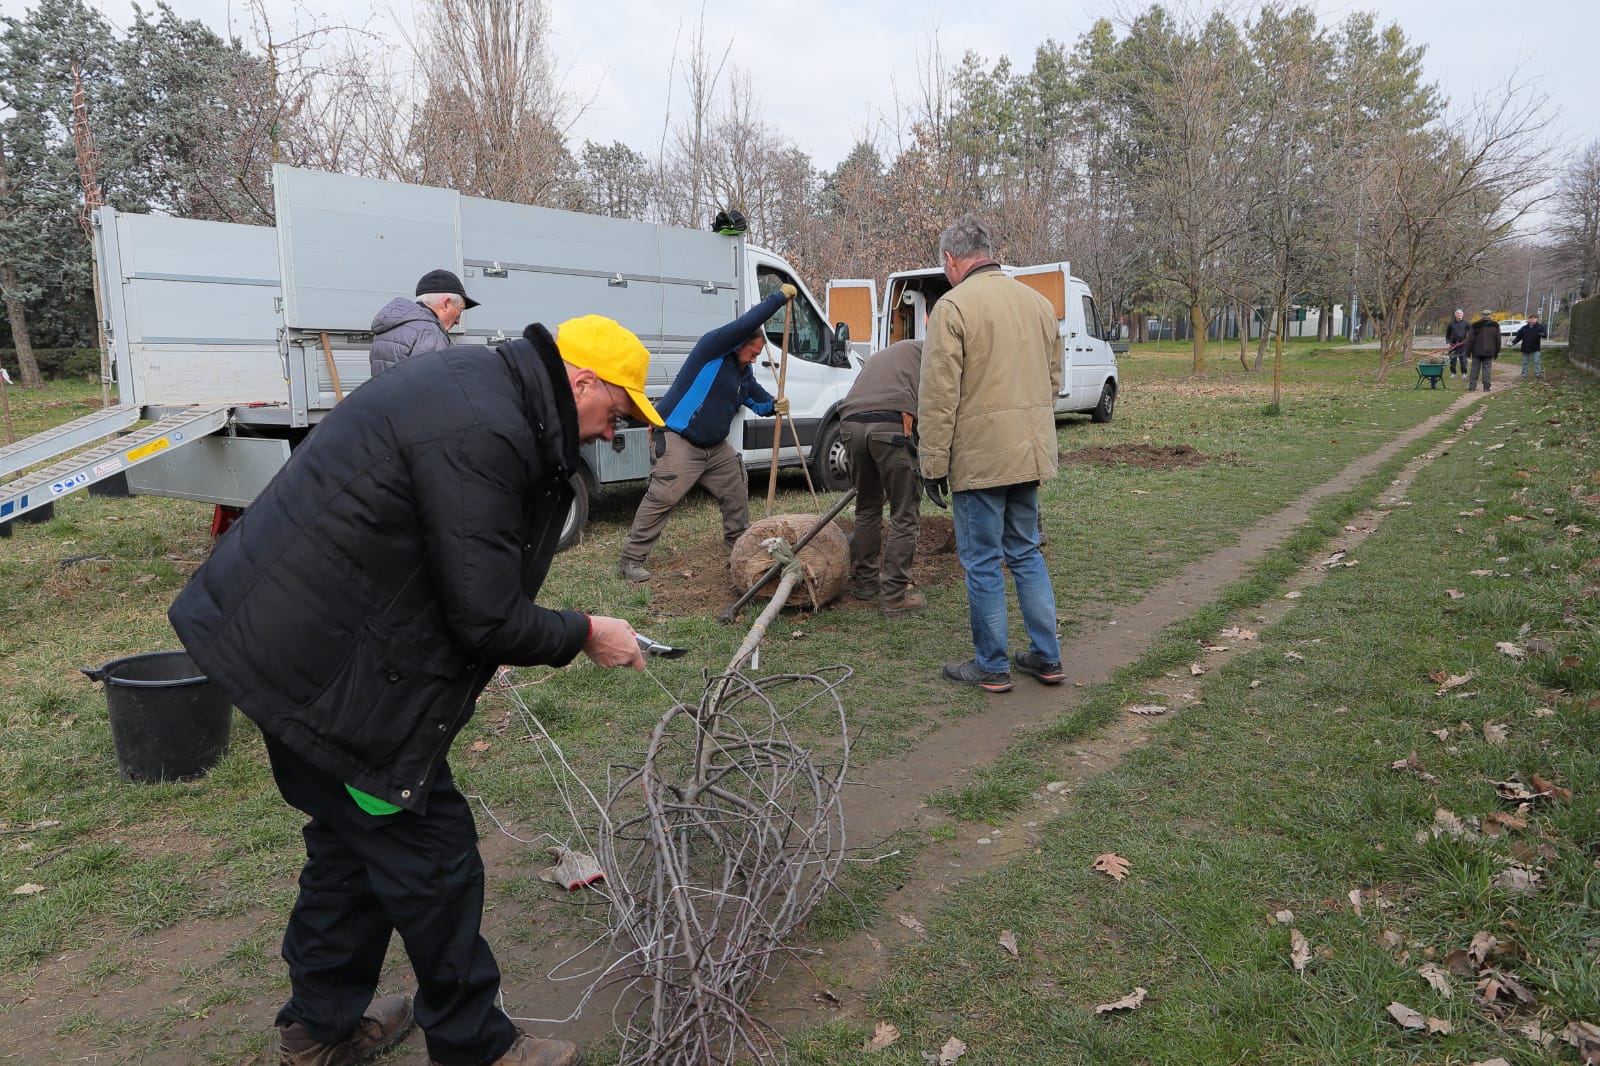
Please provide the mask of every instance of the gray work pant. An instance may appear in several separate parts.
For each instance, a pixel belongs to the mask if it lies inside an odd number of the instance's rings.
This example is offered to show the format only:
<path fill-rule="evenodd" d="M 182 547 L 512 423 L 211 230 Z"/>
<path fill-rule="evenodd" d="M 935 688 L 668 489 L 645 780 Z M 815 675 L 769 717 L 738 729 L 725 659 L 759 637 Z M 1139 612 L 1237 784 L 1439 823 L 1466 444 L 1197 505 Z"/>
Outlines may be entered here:
<path fill-rule="evenodd" d="M 1486 391 L 1492 387 L 1490 383 L 1494 362 L 1494 358 L 1484 358 L 1473 355 L 1468 381 L 1469 389 L 1476 389 L 1481 374 L 1482 385 Z"/>
<path fill-rule="evenodd" d="M 851 584 L 867 591 L 875 590 L 882 600 L 902 599 L 909 584 L 917 540 L 921 494 L 920 473 L 899 423 L 857 423 L 843 422 L 840 428 L 842 442 L 847 451 L 850 473 L 856 492 L 854 530 L 850 540 Z M 890 530 L 885 540 L 882 530 L 882 508 L 887 501 L 890 512 Z"/>
<path fill-rule="evenodd" d="M 708 448 L 701 448 L 671 430 L 655 429 L 650 480 L 621 552 L 622 563 L 642 563 L 660 538 L 672 510 L 697 483 L 718 500 L 722 513 L 724 541 L 730 548 L 749 526 L 748 497 L 748 480 L 741 458 L 725 439 Z"/>

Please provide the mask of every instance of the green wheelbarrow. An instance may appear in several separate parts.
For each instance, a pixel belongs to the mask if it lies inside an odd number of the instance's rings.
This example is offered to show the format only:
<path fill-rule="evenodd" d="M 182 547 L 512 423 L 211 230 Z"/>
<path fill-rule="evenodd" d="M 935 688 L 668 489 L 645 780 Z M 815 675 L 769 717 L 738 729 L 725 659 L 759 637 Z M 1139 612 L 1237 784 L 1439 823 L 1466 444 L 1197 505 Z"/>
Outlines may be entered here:
<path fill-rule="evenodd" d="M 1420 389 L 1424 381 L 1428 382 L 1430 387 L 1436 389 L 1443 382 L 1444 372 L 1446 367 L 1445 363 L 1419 363 L 1416 366 L 1418 377 L 1413 389 Z"/>

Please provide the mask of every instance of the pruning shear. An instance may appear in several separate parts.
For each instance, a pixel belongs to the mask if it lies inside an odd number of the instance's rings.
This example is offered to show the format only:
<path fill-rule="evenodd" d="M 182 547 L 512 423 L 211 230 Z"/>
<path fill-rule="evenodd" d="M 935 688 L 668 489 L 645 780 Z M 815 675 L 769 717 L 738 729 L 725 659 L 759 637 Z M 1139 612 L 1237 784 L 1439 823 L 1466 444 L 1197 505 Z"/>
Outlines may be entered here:
<path fill-rule="evenodd" d="M 681 647 L 673 647 L 654 640 L 638 632 L 634 634 L 641 651 L 645 654 L 654 657 L 669 659 L 675 659 L 685 656 L 690 649 Z"/>

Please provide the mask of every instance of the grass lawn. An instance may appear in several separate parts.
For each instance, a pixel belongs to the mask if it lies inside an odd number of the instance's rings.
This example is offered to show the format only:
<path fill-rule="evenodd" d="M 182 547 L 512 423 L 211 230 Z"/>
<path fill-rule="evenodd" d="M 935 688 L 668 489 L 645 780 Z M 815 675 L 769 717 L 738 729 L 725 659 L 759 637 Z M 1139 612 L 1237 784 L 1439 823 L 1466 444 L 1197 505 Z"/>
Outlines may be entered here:
<path fill-rule="evenodd" d="M 1305 597 L 1253 655 L 1206 679 L 1203 705 L 1160 727 L 1156 741 L 1078 795 L 1036 854 L 954 895 L 924 944 L 908 952 L 871 1003 L 907 1037 L 862 1062 L 911 1063 L 955 1034 L 972 1046 L 963 1063 L 1162 1061 L 1543 1061 L 1549 1053 L 1499 1025 L 1462 977 L 1447 1001 L 1414 974 L 1486 930 L 1510 945 L 1495 962 L 1529 988 L 1552 1022 L 1600 1021 L 1596 981 L 1594 691 L 1600 668 L 1584 561 L 1596 555 L 1587 450 L 1600 425 L 1581 409 L 1594 392 L 1552 359 L 1548 384 L 1496 395 L 1489 417 L 1421 482 L 1361 551 L 1361 565 Z M 163 612 L 208 547 L 209 507 L 163 499 L 78 496 L 60 501 L 56 518 L 0 542 L 0 906 L 0 1018 L 69 951 L 91 959 L 79 980 L 107 990 L 138 984 L 140 938 L 196 918 L 286 913 L 300 862 L 299 817 L 276 796 L 255 729 L 238 717 L 231 754 L 202 782 L 142 787 L 118 781 L 102 695 L 75 671 L 122 655 L 176 646 Z M 1188 376 L 1188 351 L 1124 356 L 1124 390 L 1112 425 L 1062 424 L 1063 473 L 1042 492 L 1064 642 L 1209 553 L 1459 395 L 1375 382 L 1376 355 L 1292 347 L 1281 414 L 1264 414 L 1271 381 L 1217 355 L 1200 381 Z M 596 785 L 609 762 L 635 752 L 669 699 L 698 693 L 704 668 L 726 662 L 744 631 L 715 622 L 722 601 L 695 612 L 663 608 L 612 572 L 639 491 L 632 488 L 597 503 L 584 544 L 557 561 L 543 602 L 627 616 L 644 631 L 697 653 L 639 676 L 591 669 L 523 670 L 528 701 L 578 771 Z M 929 611 L 891 621 L 864 610 L 785 616 L 769 637 L 761 668 L 779 673 L 843 662 L 856 670 L 845 694 L 864 763 L 901 753 L 951 720 L 982 713 L 985 698 L 938 682 L 939 662 L 967 656 L 965 595 L 956 584 L 931 590 Z M 228 1061 L 264 1040 L 268 1017 L 243 1018 L 226 1008 L 283 988 L 272 921 L 266 933 L 229 945 L 160 999 L 185 1006 L 110 1025 L 109 1043 L 132 1057 L 183 1036 L 186 1059 Z M 462 787 L 526 828 L 558 830 L 567 819 L 534 747 L 520 741 L 504 697 L 487 696 L 452 760 Z M 1502 805 L 1483 780 L 1537 772 L 1574 792 L 1572 804 L 1536 801 L 1525 829 L 1477 839 L 1428 836 L 1436 805 L 1479 820 Z M 97 388 L 61 386 L 10 396 L 19 427 L 39 428 L 83 413 Z M 717 539 L 715 505 L 700 496 L 674 518 L 651 563 Z M 1139 446 L 1194 448 L 1199 464 L 1159 468 L 1069 461 L 1075 451 Z M 842 1025 L 796 1036 L 791 1052 L 806 1062 L 848 1061 L 868 1034 Z M 1447 1036 L 1403 1034 L 1383 1011 L 1392 999 L 1454 1024 Z M 1057 740 L 1118 709 L 1126 676 L 1054 727 Z M 1281 557 L 1191 627 L 1266 594 L 1288 564 Z M 1491 882 L 1515 856 L 1541 871 L 1536 893 L 1514 897 Z M 1287 908 L 1317 953 L 1301 975 L 1288 963 L 1290 930 L 1265 918 Z M 1474 675 L 1472 700 L 1434 697 L 1433 671 Z M 814 510 L 798 475 L 783 475 L 779 511 Z M 1088 868 L 1105 851 L 1129 858 L 1133 872 L 1119 884 Z M 1159 672 L 1197 633 L 1173 633 L 1141 666 Z M 490 884 L 492 906 L 516 908 L 532 877 Z M 1092 1014 L 1138 985 L 1150 990 L 1145 1006 L 1128 1014 Z M 1414 749 L 1437 782 L 1388 769 Z M 1346 899 L 1354 887 L 1383 894 L 1358 918 Z M 994 944 L 1000 926 L 1017 932 L 1020 959 Z M 1028 788 L 1030 753 L 1020 748 L 1009 770 Z M 992 799 L 949 808 L 979 818 L 999 809 Z M 1503 747 L 1484 741 L 1484 723 L 1509 726 Z M 1496 641 L 1523 647 L 1521 661 L 1494 650 Z"/>

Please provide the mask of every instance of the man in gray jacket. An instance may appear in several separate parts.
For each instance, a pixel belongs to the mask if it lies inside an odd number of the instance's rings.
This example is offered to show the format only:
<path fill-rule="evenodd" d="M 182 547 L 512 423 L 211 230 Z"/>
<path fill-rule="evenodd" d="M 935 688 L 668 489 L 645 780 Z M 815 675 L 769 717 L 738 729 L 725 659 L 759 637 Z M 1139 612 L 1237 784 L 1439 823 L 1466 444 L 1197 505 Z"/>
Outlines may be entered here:
<path fill-rule="evenodd" d="M 374 339 L 369 352 L 370 377 L 374 377 L 413 355 L 451 347 L 448 332 L 460 319 L 465 310 L 480 305 L 467 296 L 458 276 L 451 271 L 439 269 L 427 273 L 418 281 L 415 299 L 394 298 L 379 311 L 372 324 Z"/>

